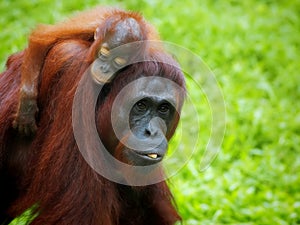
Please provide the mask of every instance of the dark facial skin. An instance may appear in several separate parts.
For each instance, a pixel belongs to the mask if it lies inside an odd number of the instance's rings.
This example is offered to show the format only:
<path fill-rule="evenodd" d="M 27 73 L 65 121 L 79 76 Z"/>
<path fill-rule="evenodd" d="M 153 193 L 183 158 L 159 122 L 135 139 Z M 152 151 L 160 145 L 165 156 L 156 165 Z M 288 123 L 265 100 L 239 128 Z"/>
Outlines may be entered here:
<path fill-rule="evenodd" d="M 142 40 L 142 36 L 140 26 L 136 20 L 132 18 L 128 18 L 117 23 L 113 33 L 109 33 L 100 47 L 98 54 L 98 58 L 93 62 L 91 70 L 92 74 L 95 81 L 99 83 L 106 83 L 111 81 L 115 72 L 122 68 L 129 63 L 130 58 L 138 54 L 138 44 L 126 45 L 127 44 L 136 41 Z M 97 30 L 95 35 L 97 37 Z M 121 48 L 117 48 L 121 46 Z"/>
<path fill-rule="evenodd" d="M 167 149 L 168 144 L 167 140 L 165 136 L 169 125 L 173 118 L 175 110 L 172 104 L 160 96 L 146 96 L 137 102 L 133 107 L 130 113 L 129 119 L 130 121 L 130 128 L 132 132 L 138 139 L 147 141 L 154 146 L 147 150 L 143 151 L 140 149 L 127 151 L 127 157 L 129 161 L 133 161 L 137 165 L 147 165 L 161 161 L 165 154 Z"/>
<path fill-rule="evenodd" d="M 113 128 L 109 130 L 107 129 L 100 131 L 100 138 L 103 131 L 103 136 L 115 137 L 109 141 L 105 143 L 106 147 L 120 160 L 131 165 L 142 166 L 150 165 L 161 161 L 166 153 L 168 145 L 168 137 L 174 125 L 176 111 L 180 111 L 180 99 L 178 91 L 172 86 L 172 82 L 153 77 L 145 77 L 134 81 L 122 89 L 118 96 L 114 101 L 114 105 L 111 112 L 106 112 L 113 121 L 109 121 L 104 119 L 101 123 L 111 123 Z M 103 115 L 103 118 L 107 118 L 107 115 Z M 103 127 L 110 127 L 106 125 Z"/>

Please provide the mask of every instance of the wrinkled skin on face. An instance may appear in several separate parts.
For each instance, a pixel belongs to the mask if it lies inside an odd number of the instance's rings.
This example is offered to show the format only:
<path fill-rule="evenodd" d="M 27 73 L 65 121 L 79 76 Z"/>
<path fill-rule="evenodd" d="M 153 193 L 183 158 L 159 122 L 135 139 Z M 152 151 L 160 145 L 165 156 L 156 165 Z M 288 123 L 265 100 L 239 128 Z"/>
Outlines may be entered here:
<path fill-rule="evenodd" d="M 119 160 L 132 165 L 145 166 L 160 162 L 165 156 L 168 146 L 168 142 L 174 127 L 177 122 L 178 114 L 180 112 L 183 99 L 183 94 L 173 82 L 163 78 L 157 77 L 143 77 L 132 82 L 121 90 L 114 102 L 111 113 L 111 123 L 113 128 L 110 132 L 110 136 L 115 136 L 119 143 L 117 147 L 106 145 L 110 148 L 116 148 L 116 151 L 113 155 L 117 156 Z"/>

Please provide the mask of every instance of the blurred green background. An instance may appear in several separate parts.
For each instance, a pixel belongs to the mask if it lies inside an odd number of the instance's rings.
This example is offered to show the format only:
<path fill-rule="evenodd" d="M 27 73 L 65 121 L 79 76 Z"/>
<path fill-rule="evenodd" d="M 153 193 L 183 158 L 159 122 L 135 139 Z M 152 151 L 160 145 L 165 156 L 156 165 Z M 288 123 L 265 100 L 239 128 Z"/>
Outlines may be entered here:
<path fill-rule="evenodd" d="M 125 1 L 109 0 L 98 1 L 88 0 L 83 1 L 65 0 L 31 0 L 23 1 L 0 0 L 0 67 L 2 72 L 5 68 L 5 61 L 9 55 L 26 47 L 28 33 L 39 23 L 53 23 L 63 20 L 75 12 L 98 5 L 112 5 L 140 12 L 157 27 L 163 40 L 169 41 L 190 49 L 204 60 L 216 76 L 224 95 L 227 113 L 226 124 L 226 131 L 221 151 L 216 159 L 204 173 L 199 170 L 200 156 L 194 155 L 185 167 L 169 181 L 179 209 L 186 225 L 211 224 L 277 224 L 288 225 L 300 224 L 300 74 L 300 0 L 249 0 L 245 1 L 231 0 L 211 0 L 187 1 L 155 0 L 143 1 L 129 0 Z M 186 121 L 192 129 L 194 124 L 192 119 Z M 205 121 L 210 115 L 204 113 L 201 119 Z M 19 219 L 11 224 L 22 224 L 23 219 Z M 187 148 L 189 140 L 182 140 Z M 193 89 L 188 91 L 193 95 Z"/>

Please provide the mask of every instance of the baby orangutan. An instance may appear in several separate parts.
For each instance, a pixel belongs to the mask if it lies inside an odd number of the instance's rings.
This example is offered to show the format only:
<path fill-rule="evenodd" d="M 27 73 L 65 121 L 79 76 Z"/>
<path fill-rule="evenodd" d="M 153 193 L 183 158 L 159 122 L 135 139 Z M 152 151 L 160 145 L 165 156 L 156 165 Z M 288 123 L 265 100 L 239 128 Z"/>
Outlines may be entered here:
<path fill-rule="evenodd" d="M 18 130 L 20 134 L 30 136 L 36 132 L 37 126 L 35 117 L 38 111 L 38 103 L 37 105 L 39 81 L 45 59 L 48 53 L 54 46 L 63 42 L 68 42 L 81 40 L 90 42 L 91 58 L 86 60 L 90 63 L 94 62 L 91 69 L 91 72 L 95 81 L 102 83 L 110 82 L 113 73 L 125 66 L 128 61 L 134 57 L 142 57 L 145 51 L 145 47 L 142 41 L 149 39 L 157 39 L 156 33 L 152 27 L 144 21 L 142 17 L 135 13 L 118 10 L 113 10 L 105 8 L 96 8 L 95 10 L 82 13 L 67 21 L 56 25 L 41 25 L 33 31 L 29 38 L 29 44 L 26 50 L 21 70 L 21 84 L 18 107 L 13 123 L 13 127 Z M 133 42 L 142 42 L 140 44 L 128 49 L 124 48 L 122 52 L 118 52 L 113 54 L 111 50 L 122 45 Z"/>

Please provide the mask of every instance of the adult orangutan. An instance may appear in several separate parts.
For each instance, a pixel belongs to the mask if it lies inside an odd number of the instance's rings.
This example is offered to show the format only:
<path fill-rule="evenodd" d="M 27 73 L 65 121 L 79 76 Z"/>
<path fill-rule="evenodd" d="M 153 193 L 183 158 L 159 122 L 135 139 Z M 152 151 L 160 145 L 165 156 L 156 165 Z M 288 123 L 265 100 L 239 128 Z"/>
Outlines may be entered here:
<path fill-rule="evenodd" d="M 137 14 L 116 9 L 96 8 L 58 25 L 39 27 L 31 34 L 28 49 L 9 57 L 6 70 L 0 76 L 0 224 L 7 224 L 27 209 L 32 208 L 32 224 L 89 224 L 122 225 L 137 224 L 170 225 L 181 219 L 173 205 L 173 198 L 165 181 L 147 183 L 153 174 L 163 179 L 162 167 L 158 165 L 166 153 L 168 143 L 177 126 L 184 97 L 184 91 L 179 91 L 175 85 L 185 90 L 185 84 L 183 74 L 173 59 L 158 46 L 153 45 L 146 40 L 158 38 L 154 29 Z M 111 155 L 115 159 L 112 163 L 120 183 L 101 174 Z M 98 145 L 91 126 L 83 119 L 92 111 L 91 121 L 95 123 L 96 135 L 104 145 Z M 133 183 L 133 175 L 144 181 L 145 186 Z M 129 167 L 138 168 L 143 167 L 148 168 L 134 173 Z M 76 139 L 79 128 L 83 144 Z M 80 102 L 79 107 L 74 107 L 75 102 Z M 36 133 L 28 138 L 25 134 Z M 109 154 L 105 155 L 106 149 Z"/>

